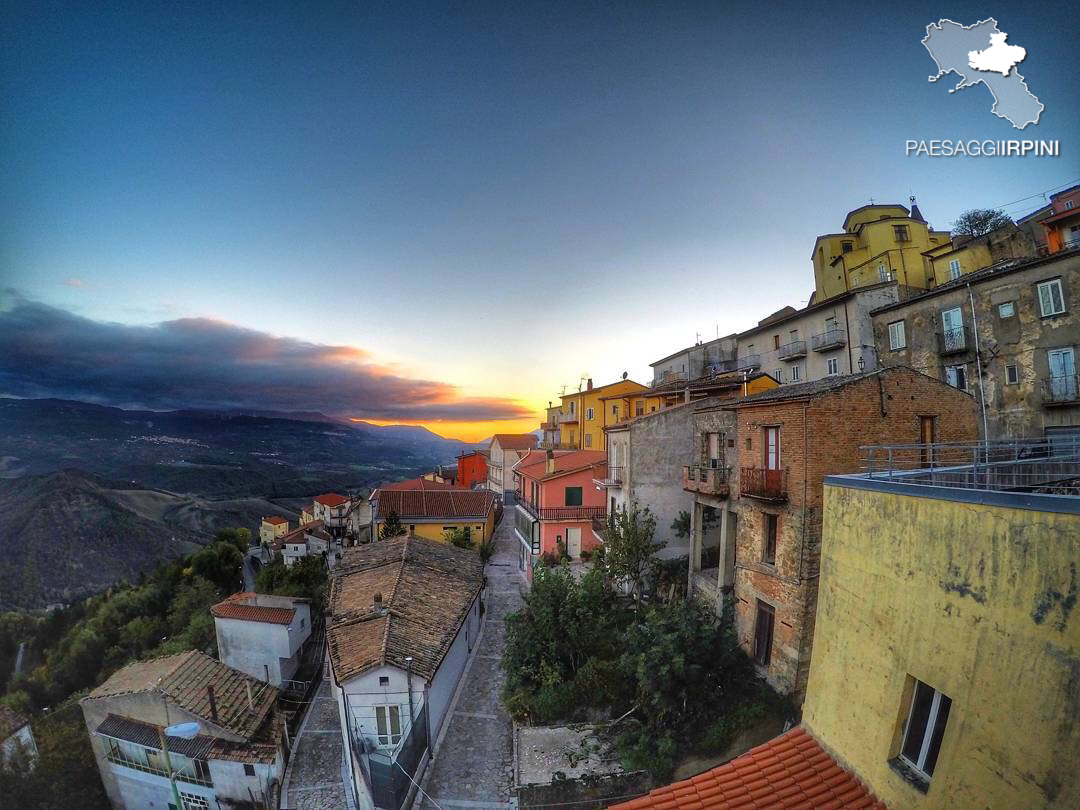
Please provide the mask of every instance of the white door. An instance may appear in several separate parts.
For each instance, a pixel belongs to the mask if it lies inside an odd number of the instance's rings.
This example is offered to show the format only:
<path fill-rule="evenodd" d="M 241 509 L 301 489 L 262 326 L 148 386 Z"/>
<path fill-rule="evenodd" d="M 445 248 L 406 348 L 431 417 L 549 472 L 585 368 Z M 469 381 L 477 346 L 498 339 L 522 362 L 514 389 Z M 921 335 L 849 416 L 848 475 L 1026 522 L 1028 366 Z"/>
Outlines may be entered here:
<path fill-rule="evenodd" d="M 780 427 L 767 427 L 765 430 L 765 459 L 766 469 L 775 470 L 780 468 Z"/>
<path fill-rule="evenodd" d="M 567 553 L 573 559 L 579 559 L 581 552 L 581 528 L 566 528 Z"/>
<path fill-rule="evenodd" d="M 1076 374 L 1074 352 L 1072 348 L 1048 350 L 1051 393 L 1054 401 L 1066 401 L 1077 398 L 1077 378 Z"/>

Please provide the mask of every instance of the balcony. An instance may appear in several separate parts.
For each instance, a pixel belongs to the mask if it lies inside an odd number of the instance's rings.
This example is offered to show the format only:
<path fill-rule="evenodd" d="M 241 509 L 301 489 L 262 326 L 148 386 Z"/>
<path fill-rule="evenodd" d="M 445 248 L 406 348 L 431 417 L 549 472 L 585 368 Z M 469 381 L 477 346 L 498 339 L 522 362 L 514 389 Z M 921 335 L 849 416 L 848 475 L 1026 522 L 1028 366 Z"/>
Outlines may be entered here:
<path fill-rule="evenodd" d="M 584 522 L 596 519 L 606 520 L 607 510 L 604 506 L 597 507 L 577 506 L 549 507 L 537 507 L 529 500 L 522 498 L 517 501 L 517 505 L 534 518 L 541 521 L 564 522 Z"/>
<path fill-rule="evenodd" d="M 806 356 L 807 352 L 806 340 L 796 340 L 784 345 L 779 348 L 778 353 L 779 358 L 785 360 L 792 360 Z"/>
<path fill-rule="evenodd" d="M 593 479 L 596 486 L 606 488 L 616 488 L 622 486 L 625 468 L 621 466 L 608 466 L 605 478 Z"/>
<path fill-rule="evenodd" d="M 728 469 L 722 466 L 714 467 L 695 465 L 683 466 L 683 487 L 684 491 L 721 497 L 727 497 L 729 493 L 728 474 Z"/>
<path fill-rule="evenodd" d="M 838 328 L 834 328 L 822 333 L 812 336 L 811 341 L 811 347 L 814 352 L 823 352 L 828 351 L 846 346 L 846 336 L 843 330 Z"/>
<path fill-rule="evenodd" d="M 938 352 L 942 356 L 964 352 L 967 348 L 966 332 L 966 328 L 962 326 L 954 329 L 937 332 Z"/>
<path fill-rule="evenodd" d="M 537 444 L 537 449 L 546 450 L 572 450 L 577 449 L 575 446 L 568 443 L 548 441 L 542 441 Z"/>
<path fill-rule="evenodd" d="M 1055 407 L 1080 404 L 1080 376 L 1075 374 L 1071 375 L 1053 376 L 1042 380 L 1042 402 L 1045 407 Z"/>
<path fill-rule="evenodd" d="M 767 469 L 755 467 L 742 467 L 740 473 L 740 495 L 770 501 L 786 501 L 788 497 L 788 469 Z"/>
<path fill-rule="evenodd" d="M 760 354 L 748 354 L 736 359 L 735 363 L 736 369 L 740 370 L 745 369 L 756 369 L 761 367 L 761 359 Z"/>

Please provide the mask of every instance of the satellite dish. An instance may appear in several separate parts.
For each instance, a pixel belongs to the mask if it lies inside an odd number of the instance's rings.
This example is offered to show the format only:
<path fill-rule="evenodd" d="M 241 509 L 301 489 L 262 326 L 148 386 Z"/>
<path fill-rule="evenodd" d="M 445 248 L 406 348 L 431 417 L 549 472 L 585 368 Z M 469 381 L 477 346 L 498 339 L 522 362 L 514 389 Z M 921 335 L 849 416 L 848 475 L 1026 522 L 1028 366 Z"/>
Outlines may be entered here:
<path fill-rule="evenodd" d="M 628 378 L 628 372 L 626 371 L 625 370 L 622 374 L 622 379 L 625 380 Z"/>

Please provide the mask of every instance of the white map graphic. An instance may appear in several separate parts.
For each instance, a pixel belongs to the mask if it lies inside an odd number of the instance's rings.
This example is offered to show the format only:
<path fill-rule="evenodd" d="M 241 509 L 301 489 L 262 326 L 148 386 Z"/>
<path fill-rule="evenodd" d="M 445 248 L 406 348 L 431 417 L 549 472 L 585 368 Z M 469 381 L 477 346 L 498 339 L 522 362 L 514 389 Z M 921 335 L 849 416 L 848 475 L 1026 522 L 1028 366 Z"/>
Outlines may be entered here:
<path fill-rule="evenodd" d="M 978 70 L 1000 72 L 1003 76 L 1007 76 L 1012 68 L 1026 57 L 1026 50 L 1019 46 L 1007 45 L 1005 41 L 1008 35 L 1004 33 L 997 33 L 990 36 L 991 47 L 985 50 L 968 52 L 969 66 Z"/>

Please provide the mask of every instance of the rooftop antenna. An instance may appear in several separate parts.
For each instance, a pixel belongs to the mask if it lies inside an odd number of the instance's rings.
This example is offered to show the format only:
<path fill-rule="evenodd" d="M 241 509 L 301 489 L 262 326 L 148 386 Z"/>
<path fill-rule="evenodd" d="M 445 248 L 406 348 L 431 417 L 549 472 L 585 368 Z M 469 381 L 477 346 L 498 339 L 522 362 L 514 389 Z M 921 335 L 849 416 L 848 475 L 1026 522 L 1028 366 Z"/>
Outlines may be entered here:
<path fill-rule="evenodd" d="M 875 202 L 873 197 L 870 197 L 869 200 L 871 205 L 875 204 L 873 203 Z"/>
<path fill-rule="evenodd" d="M 695 343 L 700 345 L 701 341 L 701 333 L 696 331 L 695 334 Z"/>

